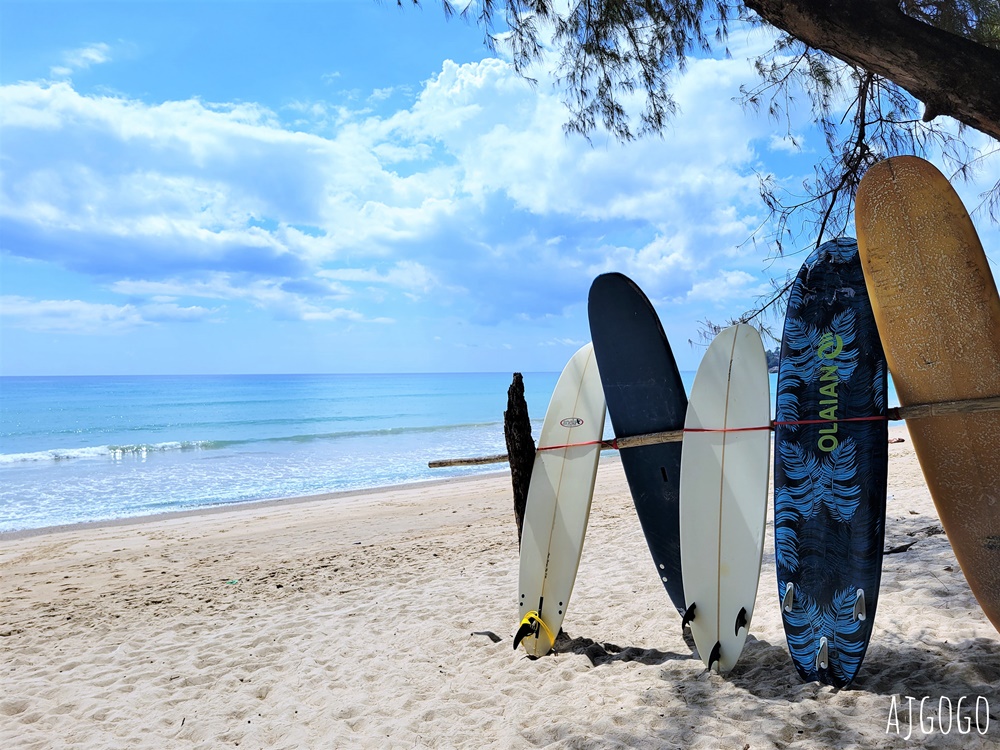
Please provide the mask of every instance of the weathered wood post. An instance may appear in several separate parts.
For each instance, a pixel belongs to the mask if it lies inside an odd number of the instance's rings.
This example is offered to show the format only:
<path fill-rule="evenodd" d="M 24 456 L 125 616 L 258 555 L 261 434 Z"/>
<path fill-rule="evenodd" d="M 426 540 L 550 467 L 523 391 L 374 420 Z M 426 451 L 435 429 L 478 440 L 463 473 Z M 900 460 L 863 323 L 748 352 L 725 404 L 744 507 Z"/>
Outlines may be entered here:
<path fill-rule="evenodd" d="M 535 443 L 531 435 L 531 426 L 524 391 L 522 375 L 515 372 L 508 393 L 507 409 L 504 413 L 504 431 L 513 488 L 514 512 L 519 544 L 532 469 L 536 450 Z"/>

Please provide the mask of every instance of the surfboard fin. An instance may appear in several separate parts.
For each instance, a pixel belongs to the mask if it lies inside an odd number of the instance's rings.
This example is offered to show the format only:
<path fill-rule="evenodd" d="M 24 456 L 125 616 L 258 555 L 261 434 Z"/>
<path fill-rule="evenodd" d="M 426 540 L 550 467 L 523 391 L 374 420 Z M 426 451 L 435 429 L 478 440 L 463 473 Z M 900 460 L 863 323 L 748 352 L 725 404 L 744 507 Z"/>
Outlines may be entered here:
<path fill-rule="evenodd" d="M 817 671 L 827 669 L 829 661 L 828 654 L 828 639 L 825 637 L 821 637 L 816 659 L 816 667 Z"/>
<path fill-rule="evenodd" d="M 863 589 L 858 589 L 853 613 L 854 621 L 863 621 L 867 618 L 865 595 Z"/>
<path fill-rule="evenodd" d="M 784 595 L 782 601 L 782 609 L 786 612 L 791 612 L 794 604 L 794 584 L 790 581 L 786 586 Z"/>
<path fill-rule="evenodd" d="M 527 613 L 521 621 L 514 639 L 514 649 L 516 650 L 521 641 L 530 634 L 541 639 L 542 633 L 548 640 L 548 648 L 554 645 L 556 637 L 541 618 L 537 610 L 534 610 Z"/>
<path fill-rule="evenodd" d="M 745 607 L 741 609 L 736 618 L 734 635 L 738 636 L 739 631 L 742 627 L 746 627 L 748 624 L 747 615 L 747 611 Z"/>
<path fill-rule="evenodd" d="M 682 631 L 695 619 L 696 603 L 692 602 L 688 607 L 683 616 L 682 621 Z"/>
<path fill-rule="evenodd" d="M 529 621 L 522 621 L 522 622 L 514 638 L 513 649 L 516 651 L 520 643 L 524 638 L 531 634 L 537 635 L 538 629 L 537 621 L 533 618 Z"/>
<path fill-rule="evenodd" d="M 711 652 L 708 663 L 708 669 L 711 671 L 713 664 L 717 664 L 720 662 L 721 654 L 721 641 L 717 641 Z"/>

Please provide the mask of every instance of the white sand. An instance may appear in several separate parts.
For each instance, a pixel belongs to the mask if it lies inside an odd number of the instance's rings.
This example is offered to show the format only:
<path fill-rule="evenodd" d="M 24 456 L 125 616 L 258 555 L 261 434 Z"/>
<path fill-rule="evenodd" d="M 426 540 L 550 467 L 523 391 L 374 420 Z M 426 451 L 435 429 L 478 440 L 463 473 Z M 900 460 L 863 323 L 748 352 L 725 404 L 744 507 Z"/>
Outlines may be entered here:
<path fill-rule="evenodd" d="M 366 748 L 399 747 L 711 748 L 1000 747 L 1000 637 L 976 605 L 943 534 L 909 441 L 891 446 L 886 548 L 914 543 L 907 551 L 886 556 L 873 641 L 856 683 L 845 691 L 800 681 L 788 655 L 779 614 L 770 524 L 757 606 L 747 647 L 734 673 L 708 674 L 681 634 L 680 622 L 654 572 L 617 458 L 603 461 L 583 561 L 564 627 L 571 640 L 547 657 L 533 661 L 511 647 L 516 621 L 517 550 L 508 476 L 447 481 L 343 498 L 274 504 L 0 539 L 0 748 Z M 945 736 L 936 724 L 942 697 L 952 702 L 953 725 Z M 916 697 L 911 725 L 905 696 Z M 921 731 L 918 709 L 924 695 L 924 725 Z"/>

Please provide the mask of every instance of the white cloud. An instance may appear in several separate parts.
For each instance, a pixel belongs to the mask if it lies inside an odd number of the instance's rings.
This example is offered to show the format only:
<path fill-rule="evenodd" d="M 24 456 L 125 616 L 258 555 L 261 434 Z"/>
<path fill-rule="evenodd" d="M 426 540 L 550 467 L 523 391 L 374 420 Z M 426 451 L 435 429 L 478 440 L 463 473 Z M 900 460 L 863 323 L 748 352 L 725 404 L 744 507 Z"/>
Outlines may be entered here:
<path fill-rule="evenodd" d="M 622 146 L 598 131 L 592 142 L 562 132 L 568 114 L 543 70 L 534 89 L 498 58 L 462 65 L 446 60 L 410 106 L 383 118 L 360 106 L 298 100 L 278 112 L 256 103 L 208 103 L 197 99 L 151 103 L 123 96 L 84 95 L 69 82 L 27 82 L 0 87 L 4 179 L 0 187 L 0 219 L 5 225 L 5 251 L 115 280 L 110 288 L 123 294 L 242 301 L 282 317 L 310 320 L 375 321 L 400 302 L 462 307 L 464 317 L 491 324 L 504 319 L 543 321 L 584 303 L 592 276 L 611 269 L 628 273 L 658 300 L 739 304 L 739 294 L 752 294 L 763 281 L 760 253 L 734 250 L 763 219 L 754 170 L 761 166 L 757 149 L 784 149 L 766 118 L 746 117 L 733 98 L 752 72 L 737 49 L 732 60 L 693 60 L 673 84 L 681 111 L 660 137 Z M 720 263 L 735 277 L 713 278 Z"/>
<path fill-rule="evenodd" d="M 173 300 L 182 297 L 244 302 L 258 309 L 270 311 L 279 318 L 314 322 L 331 321 L 343 321 L 363 323 L 382 323 L 393 322 L 392 318 L 382 315 L 367 315 L 358 310 L 329 305 L 328 300 L 337 300 L 352 296 L 349 288 L 336 282 L 299 280 L 275 278 L 260 279 L 242 277 L 224 273 L 215 273 L 201 279 L 173 279 L 161 281 L 126 279 L 109 284 L 110 291 L 134 298 L 148 298 L 157 304 L 144 305 L 143 310 L 155 310 L 166 315 L 173 313 L 180 319 L 185 311 L 200 310 L 204 308 L 179 308 L 157 302 L 164 299 Z"/>
<path fill-rule="evenodd" d="M 148 324 L 136 306 L 130 304 L 124 305 L 100 304 L 77 300 L 35 300 L 19 296 L 5 295 L 0 298 L 0 316 L 13 326 L 35 332 L 61 334 L 96 334 L 119 333 Z"/>
<path fill-rule="evenodd" d="M 282 318 L 358 322 L 398 316 L 397 302 L 446 306 L 476 323 L 491 324 L 506 319 L 548 321 L 583 303 L 592 277 L 604 270 L 623 270 L 659 299 L 683 298 L 714 258 L 727 255 L 759 221 L 752 140 L 766 133 L 766 125 L 747 123 L 731 98 L 747 65 L 737 61 L 694 61 L 678 80 L 677 96 L 684 109 L 665 135 L 624 146 L 596 135 L 595 144 L 563 134 L 566 110 L 545 79 L 532 88 L 501 59 L 460 65 L 446 60 L 412 105 L 388 117 L 325 102 L 298 101 L 278 113 L 256 104 L 210 104 L 196 100 L 147 103 L 123 97 L 83 96 L 67 83 L 14 85 L 0 89 L 0 126 L 35 148 L 38 158 L 16 157 L 0 192 L 0 216 L 28 239 L 43 233 L 50 242 L 24 242 L 25 252 L 80 270 L 154 285 L 149 293 L 242 301 Z"/>
<path fill-rule="evenodd" d="M 799 153 L 803 150 L 805 139 L 803 135 L 794 134 L 790 134 L 782 135 L 772 134 L 768 140 L 768 147 L 771 151 L 795 154 Z"/>
<path fill-rule="evenodd" d="M 93 65 L 105 63 L 111 60 L 110 49 L 109 45 L 105 43 L 95 43 L 64 52 L 62 56 L 63 60 L 61 65 L 53 66 L 50 70 L 51 75 L 55 77 L 67 77 L 79 70 L 86 70 Z"/>
<path fill-rule="evenodd" d="M 623 273 L 637 282 L 650 294 L 657 296 L 682 293 L 686 289 L 690 274 L 697 264 L 689 246 L 689 239 L 680 233 L 667 236 L 658 235 L 650 242 L 639 248 L 627 246 L 605 246 L 601 248 L 600 261 L 589 268 L 589 276 L 614 271 Z"/>
<path fill-rule="evenodd" d="M 120 333 L 157 323 L 180 322 L 197 322 L 210 319 L 222 311 L 218 308 L 210 309 L 198 306 L 181 306 L 172 301 L 162 298 L 155 298 L 148 302 L 138 302 L 119 305 L 107 303 L 96 303 L 76 299 L 64 300 L 40 300 L 14 295 L 0 296 L 0 316 L 12 326 L 35 332 L 75 334 L 99 334 Z"/>
<path fill-rule="evenodd" d="M 143 319 L 153 322 L 198 322 L 207 319 L 220 312 L 220 308 L 210 309 L 198 306 L 191 306 L 183 307 L 172 302 L 154 301 L 144 304 L 140 308 Z"/>
<path fill-rule="evenodd" d="M 322 310 L 315 309 L 303 311 L 301 317 L 303 321 L 321 322 L 342 321 L 387 324 L 395 323 L 395 320 L 389 317 L 382 316 L 374 318 L 367 318 L 357 311 L 341 308 Z"/>
<path fill-rule="evenodd" d="M 719 270 L 713 278 L 700 281 L 693 284 L 684 301 L 689 302 L 707 301 L 713 303 L 721 303 L 736 299 L 745 299 L 766 293 L 771 290 L 769 286 L 756 277 L 742 270 Z"/>
<path fill-rule="evenodd" d="M 434 237 L 457 235 L 485 250 L 498 246 L 489 226 L 497 196 L 513 204 L 504 210 L 526 212 L 555 225 L 576 217 L 586 222 L 619 221 L 648 222 L 648 237 L 693 234 L 693 224 L 719 231 L 712 215 L 699 216 L 702 205 L 746 204 L 755 198 L 755 181 L 736 168 L 751 158 L 745 126 L 732 116 L 704 118 L 699 110 L 723 107 L 717 86 L 735 75 L 732 61 L 692 66 L 684 90 L 697 124 L 680 119 L 665 140 L 652 139 L 625 147 L 607 142 L 594 149 L 584 140 L 563 135 L 563 105 L 543 87 L 534 90 L 500 59 L 464 65 L 445 61 L 440 74 L 429 81 L 414 106 L 390 117 L 355 120 L 340 109 L 336 131 L 327 137 L 284 126 L 276 113 L 255 104 L 215 105 L 193 100 L 148 104 L 131 99 L 80 95 L 68 84 L 14 84 L 0 90 L 1 126 L 19 142 L 30 142 L 60 168 L 45 167 L 46 158 L 14 160 L 0 203 L 0 216 L 56 232 L 93 235 L 96 254 L 102 233 L 147 246 L 146 267 L 187 265 L 196 270 L 217 264 L 236 271 L 244 247 L 258 248 L 253 263 L 299 263 L 314 269 L 338 265 L 341 253 L 392 257 L 401 243 L 431 242 Z M 300 101 L 293 109 L 302 117 L 330 122 L 329 108 Z M 578 250 L 564 243 L 547 257 L 557 265 Z M 414 259 L 427 269 L 441 262 L 439 250 Z M 508 225 L 504 245 L 519 248 L 517 224 Z M 106 144 L 104 151 L 77 147 L 77 141 Z M 413 165 L 405 175 L 390 170 L 401 162 Z M 738 221 L 716 244 L 724 244 L 739 227 Z M 566 235 L 561 226 L 539 242 Z M 689 144 L 694 130 L 708 145 Z M 77 248 L 75 264 L 86 264 L 85 252 Z M 301 232 L 300 225 L 316 227 L 316 233 Z M 592 253 L 605 244 L 588 241 Z"/>
<path fill-rule="evenodd" d="M 436 141 L 455 157 L 461 174 L 460 190 L 474 200 L 483 201 L 489 193 L 504 193 L 522 210 L 539 215 L 563 215 L 598 221 L 621 219 L 650 222 L 659 225 L 697 222 L 702 218 L 691 211 L 691 205 L 737 205 L 757 207 L 757 183 L 751 169 L 756 158 L 750 141 L 769 132 L 768 124 L 747 120 L 731 97 L 738 93 L 738 83 L 750 70 L 746 61 L 695 60 L 678 80 L 676 91 L 682 110 L 662 139 L 652 138 L 622 146 L 597 132 L 594 147 L 581 137 L 565 136 L 562 127 L 568 113 L 544 80 L 533 90 L 504 61 L 493 59 L 461 66 L 446 60 L 440 74 L 428 82 L 415 105 L 380 123 L 387 128 L 386 138 L 393 136 L 405 143 Z"/>
<path fill-rule="evenodd" d="M 440 283 L 433 273 L 425 266 L 417 262 L 404 260 L 397 263 L 385 272 L 380 272 L 375 269 L 357 269 L 345 268 L 333 270 L 320 271 L 317 275 L 322 278 L 345 282 L 359 282 L 379 284 L 397 287 L 414 292 L 428 293 Z"/>

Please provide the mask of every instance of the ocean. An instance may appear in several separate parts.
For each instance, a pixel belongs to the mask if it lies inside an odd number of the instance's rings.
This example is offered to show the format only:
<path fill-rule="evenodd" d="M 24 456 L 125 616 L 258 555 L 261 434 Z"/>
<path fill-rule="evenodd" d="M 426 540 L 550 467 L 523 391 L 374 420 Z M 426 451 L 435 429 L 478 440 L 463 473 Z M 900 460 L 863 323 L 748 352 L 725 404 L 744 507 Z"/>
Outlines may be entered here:
<path fill-rule="evenodd" d="M 253 501 L 349 491 L 501 470 L 505 464 L 432 469 L 426 464 L 435 459 L 505 453 L 503 419 L 511 373 L 467 374 L 103 377 L 0 377 L 0 532 L 121 518 Z M 525 394 L 536 440 L 558 373 L 524 373 Z M 689 391 L 694 372 L 681 373 Z"/>
<path fill-rule="evenodd" d="M 504 453 L 503 420 L 511 374 L 477 374 L 100 377 L 0 377 L 0 532 L 263 500 L 362 489 L 502 469 L 504 464 L 471 468 L 428 469 L 427 462 L 437 458 Z M 540 424 L 558 373 L 524 374 L 529 414 Z"/>

